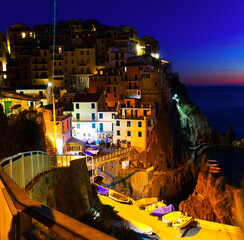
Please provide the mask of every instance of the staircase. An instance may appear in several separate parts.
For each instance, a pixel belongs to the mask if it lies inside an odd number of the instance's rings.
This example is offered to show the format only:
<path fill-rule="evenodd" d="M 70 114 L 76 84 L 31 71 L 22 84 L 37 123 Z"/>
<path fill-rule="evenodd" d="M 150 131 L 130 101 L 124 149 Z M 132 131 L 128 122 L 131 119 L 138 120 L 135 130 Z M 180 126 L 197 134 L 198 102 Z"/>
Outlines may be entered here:
<path fill-rule="evenodd" d="M 45 138 L 46 145 L 47 149 L 47 153 L 49 154 L 51 161 L 51 167 L 57 167 L 57 155 L 55 149 L 51 140 L 50 137 L 46 135 Z"/>

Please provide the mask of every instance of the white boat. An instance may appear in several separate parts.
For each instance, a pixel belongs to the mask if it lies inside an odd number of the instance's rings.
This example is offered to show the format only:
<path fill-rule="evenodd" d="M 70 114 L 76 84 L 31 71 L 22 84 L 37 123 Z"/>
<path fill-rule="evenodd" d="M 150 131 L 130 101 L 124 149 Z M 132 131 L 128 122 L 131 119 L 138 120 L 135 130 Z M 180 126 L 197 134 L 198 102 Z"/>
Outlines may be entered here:
<path fill-rule="evenodd" d="M 193 221 L 193 218 L 188 216 L 184 216 L 183 214 L 183 216 L 179 218 L 172 223 L 172 226 L 175 228 L 181 228 L 185 227 Z"/>
<path fill-rule="evenodd" d="M 129 219 L 125 220 L 124 221 L 126 225 L 127 226 L 132 230 L 138 233 L 143 234 L 149 235 L 153 234 L 153 228 L 143 223 L 138 222 L 134 220 L 127 220 Z"/>
<path fill-rule="evenodd" d="M 167 214 L 166 214 L 162 217 L 162 221 L 165 223 L 171 223 L 175 221 L 183 215 L 182 212 L 178 211 L 174 211 L 169 213 Z"/>

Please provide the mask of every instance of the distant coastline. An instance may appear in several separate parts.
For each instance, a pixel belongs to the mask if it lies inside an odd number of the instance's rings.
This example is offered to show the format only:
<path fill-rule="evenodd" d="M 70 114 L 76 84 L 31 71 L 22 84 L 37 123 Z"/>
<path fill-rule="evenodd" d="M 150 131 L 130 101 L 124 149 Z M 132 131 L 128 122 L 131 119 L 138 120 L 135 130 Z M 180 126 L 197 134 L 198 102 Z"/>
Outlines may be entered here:
<path fill-rule="evenodd" d="M 218 84 L 220 85 L 216 84 L 212 84 L 214 85 L 208 84 L 205 85 L 201 84 L 203 85 L 199 85 L 189 84 L 191 85 L 186 84 L 186 87 L 224 87 L 231 86 L 229 87 L 239 86 L 244 87 L 244 84 Z"/>

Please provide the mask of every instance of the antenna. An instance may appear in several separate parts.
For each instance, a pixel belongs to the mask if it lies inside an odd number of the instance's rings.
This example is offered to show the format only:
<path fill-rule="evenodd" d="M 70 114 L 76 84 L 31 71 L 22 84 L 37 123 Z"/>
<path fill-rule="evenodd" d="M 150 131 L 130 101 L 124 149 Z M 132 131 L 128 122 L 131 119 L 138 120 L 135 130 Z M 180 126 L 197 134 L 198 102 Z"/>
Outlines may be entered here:
<path fill-rule="evenodd" d="M 54 85 L 54 78 L 55 70 L 54 72 L 55 63 L 54 65 L 55 59 L 55 43 L 56 21 L 56 0 L 54 0 L 54 19 L 53 36 L 53 76 L 51 90 L 52 99 L 53 109 L 53 117 L 54 133 L 54 144 L 55 154 L 57 154 L 57 133 L 56 118 L 56 114 L 55 101 L 55 97 L 53 89 Z"/>

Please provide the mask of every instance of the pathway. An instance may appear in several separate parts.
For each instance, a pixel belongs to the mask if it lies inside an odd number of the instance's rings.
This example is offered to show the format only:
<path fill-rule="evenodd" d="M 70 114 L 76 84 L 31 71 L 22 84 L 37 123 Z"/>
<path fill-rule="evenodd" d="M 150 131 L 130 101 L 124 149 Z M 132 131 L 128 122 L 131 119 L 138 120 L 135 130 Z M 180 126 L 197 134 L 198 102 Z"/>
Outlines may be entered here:
<path fill-rule="evenodd" d="M 154 229 L 154 233 L 158 235 L 162 239 L 168 239 L 172 240 L 180 238 L 181 234 L 180 230 L 169 227 L 156 217 L 151 216 L 149 212 L 144 210 L 140 210 L 138 206 L 124 204 L 117 202 L 106 196 L 99 195 L 100 200 L 103 204 L 107 204 L 113 206 L 115 211 L 118 211 L 120 215 L 126 218 L 141 222 L 148 225 Z M 206 240 L 206 239 L 211 240 L 237 240 L 244 239 L 244 235 L 241 235 L 241 231 L 238 227 L 221 224 L 213 222 L 205 221 L 201 220 L 197 220 L 197 227 L 190 229 L 187 233 L 185 237 L 189 239 Z"/>

